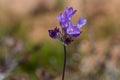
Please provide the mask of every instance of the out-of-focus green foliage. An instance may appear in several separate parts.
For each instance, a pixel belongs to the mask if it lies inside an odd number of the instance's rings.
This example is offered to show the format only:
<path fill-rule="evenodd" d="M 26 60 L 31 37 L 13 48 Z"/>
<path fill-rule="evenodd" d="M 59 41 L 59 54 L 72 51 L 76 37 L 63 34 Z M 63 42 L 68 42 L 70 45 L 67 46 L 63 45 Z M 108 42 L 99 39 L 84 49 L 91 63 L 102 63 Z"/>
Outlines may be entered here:
<path fill-rule="evenodd" d="M 29 54 L 31 54 L 29 61 L 23 66 L 21 66 L 25 69 L 27 69 L 27 71 L 33 71 L 37 68 L 39 67 L 40 68 L 45 68 L 54 70 L 61 71 L 63 63 L 63 49 L 62 51 L 63 48 L 61 44 L 55 42 L 47 41 L 49 40 L 45 40 L 41 42 L 40 43 L 42 44 L 38 44 L 36 45 L 41 45 L 40 49 L 36 51 L 32 52 L 29 52 Z"/>

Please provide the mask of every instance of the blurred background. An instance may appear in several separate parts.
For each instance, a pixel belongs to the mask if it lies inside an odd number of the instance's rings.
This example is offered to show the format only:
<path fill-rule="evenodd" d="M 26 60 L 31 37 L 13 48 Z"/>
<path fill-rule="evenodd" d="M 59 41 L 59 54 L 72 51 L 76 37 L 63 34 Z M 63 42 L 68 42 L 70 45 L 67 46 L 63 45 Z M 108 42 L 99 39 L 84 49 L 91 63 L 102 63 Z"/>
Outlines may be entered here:
<path fill-rule="evenodd" d="M 61 80 L 63 61 L 63 47 L 61 43 L 57 40 L 51 39 L 48 34 L 48 29 L 52 29 L 57 26 L 60 27 L 58 22 L 56 18 L 60 13 L 64 11 L 65 6 L 71 6 L 78 11 L 73 18 L 73 22 L 76 23 L 79 17 L 83 17 L 87 19 L 88 22 L 87 25 L 82 28 L 83 32 L 80 37 L 75 40 L 72 44 L 67 47 L 67 61 L 66 80 L 120 80 L 120 14 L 120 0 L 108 0 L 110 1 L 104 0 L 0 0 L 0 80 Z"/>

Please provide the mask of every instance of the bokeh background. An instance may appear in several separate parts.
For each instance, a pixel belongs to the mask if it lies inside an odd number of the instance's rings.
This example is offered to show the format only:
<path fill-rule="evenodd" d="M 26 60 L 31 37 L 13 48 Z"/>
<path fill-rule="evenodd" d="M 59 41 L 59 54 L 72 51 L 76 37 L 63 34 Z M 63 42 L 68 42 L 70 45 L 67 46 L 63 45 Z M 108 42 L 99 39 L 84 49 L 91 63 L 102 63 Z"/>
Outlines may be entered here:
<path fill-rule="evenodd" d="M 63 45 L 57 40 L 51 39 L 48 34 L 48 29 L 52 29 L 57 26 L 60 27 L 58 22 L 56 18 L 60 13 L 64 11 L 65 6 L 71 6 L 77 10 L 77 14 L 73 18 L 73 22 L 76 23 L 79 17 L 83 17 L 87 19 L 87 25 L 82 28 L 83 32 L 80 37 L 75 40 L 72 44 L 67 47 L 67 61 L 66 80 L 120 80 L 120 0 L 0 0 L 0 80 L 61 80 L 63 61 Z"/>

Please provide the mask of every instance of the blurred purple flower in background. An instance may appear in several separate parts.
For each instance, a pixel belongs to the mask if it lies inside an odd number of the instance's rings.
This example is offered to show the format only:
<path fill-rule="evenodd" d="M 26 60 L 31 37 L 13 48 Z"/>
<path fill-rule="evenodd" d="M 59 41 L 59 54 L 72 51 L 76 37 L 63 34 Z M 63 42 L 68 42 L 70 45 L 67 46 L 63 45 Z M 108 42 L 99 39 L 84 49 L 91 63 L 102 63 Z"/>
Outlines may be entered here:
<path fill-rule="evenodd" d="M 75 10 L 71 7 L 66 7 L 66 9 L 64 13 L 62 13 L 58 16 L 57 17 L 58 20 L 62 29 L 62 32 L 59 31 L 59 28 L 56 27 L 56 28 L 52 30 L 47 30 L 49 31 L 49 35 L 51 38 L 58 39 L 64 43 L 66 45 L 70 44 L 72 41 L 80 35 L 82 31 L 79 29 L 82 27 L 86 24 L 87 20 L 86 22 L 86 19 L 82 18 L 79 18 L 78 23 L 76 25 L 72 24 L 72 23 L 71 19 L 74 14 L 75 14 L 77 10 Z"/>

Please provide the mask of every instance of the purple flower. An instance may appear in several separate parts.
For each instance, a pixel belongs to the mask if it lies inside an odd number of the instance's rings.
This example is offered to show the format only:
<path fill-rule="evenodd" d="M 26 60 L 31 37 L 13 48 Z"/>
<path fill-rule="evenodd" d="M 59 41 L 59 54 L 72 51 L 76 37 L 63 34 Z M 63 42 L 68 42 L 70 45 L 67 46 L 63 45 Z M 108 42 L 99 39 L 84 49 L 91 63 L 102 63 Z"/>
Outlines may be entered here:
<path fill-rule="evenodd" d="M 81 27 L 85 25 L 87 21 L 85 21 L 87 20 L 83 18 L 79 18 L 78 23 L 76 25 L 72 24 L 72 23 L 71 19 L 74 14 L 75 14 L 77 10 L 75 10 L 71 7 L 66 7 L 65 12 L 60 14 L 61 15 L 57 16 L 57 18 L 59 22 L 62 29 L 62 32 L 59 31 L 59 28 L 56 27 L 54 30 L 48 30 L 49 32 L 50 37 L 56 39 L 58 39 L 65 44 L 67 44 L 67 45 L 71 43 L 74 39 L 78 37 L 82 32 L 80 29 Z"/>
<path fill-rule="evenodd" d="M 72 16 L 76 13 L 77 10 L 74 10 L 71 6 L 70 8 L 66 7 L 65 13 L 66 13 L 69 20 L 70 20 Z"/>
<path fill-rule="evenodd" d="M 81 33 L 80 29 L 76 26 L 71 26 L 73 27 L 68 27 L 67 32 L 67 34 L 71 36 L 73 38 L 74 38 L 78 37 Z"/>
<path fill-rule="evenodd" d="M 61 13 L 58 17 L 57 15 L 57 18 L 60 24 L 64 31 L 65 29 L 65 32 L 68 26 L 68 23 L 69 21 L 66 13 L 61 14 L 63 13 Z"/>
<path fill-rule="evenodd" d="M 65 13 L 61 13 L 58 17 L 57 15 L 57 20 L 58 18 L 59 22 L 63 22 L 64 23 L 68 21 L 67 14 Z"/>
<path fill-rule="evenodd" d="M 59 37 L 59 31 L 60 33 L 59 28 L 55 27 L 57 28 L 54 28 L 54 30 L 47 30 L 49 31 L 49 35 L 51 38 L 55 38 L 54 39 Z"/>
<path fill-rule="evenodd" d="M 79 18 L 77 26 L 79 28 L 83 27 L 87 22 L 87 20 L 83 18 Z"/>

